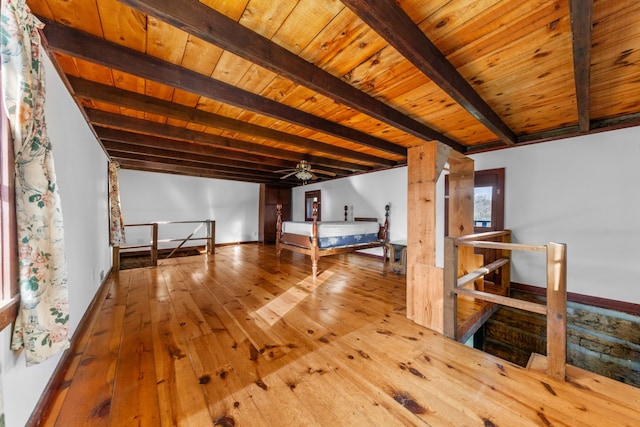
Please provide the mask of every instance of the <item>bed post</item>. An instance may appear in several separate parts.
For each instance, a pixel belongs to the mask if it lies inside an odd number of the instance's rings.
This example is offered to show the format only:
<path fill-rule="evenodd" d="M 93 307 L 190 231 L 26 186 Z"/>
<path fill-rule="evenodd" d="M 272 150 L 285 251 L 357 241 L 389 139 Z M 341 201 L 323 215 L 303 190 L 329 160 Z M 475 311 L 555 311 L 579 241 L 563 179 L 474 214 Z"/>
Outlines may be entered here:
<path fill-rule="evenodd" d="M 389 217 L 390 205 L 388 204 L 386 205 L 385 206 L 385 219 L 383 227 L 383 236 L 382 236 L 384 244 L 383 245 L 383 262 L 386 262 L 387 258 L 387 247 L 386 243 L 390 242 L 389 241 Z M 392 263 L 396 260 L 391 260 Z"/>
<path fill-rule="evenodd" d="M 276 253 L 279 258 L 281 251 L 280 246 L 280 242 L 282 230 L 282 204 L 278 203 L 276 207 L 277 207 L 277 212 L 276 233 Z"/>
<path fill-rule="evenodd" d="M 314 200 L 313 204 L 312 217 L 313 218 L 312 229 L 311 255 L 312 267 L 312 276 L 315 278 L 317 275 L 318 262 L 319 258 L 318 243 L 318 226 L 317 222 L 318 212 L 318 202 Z"/>

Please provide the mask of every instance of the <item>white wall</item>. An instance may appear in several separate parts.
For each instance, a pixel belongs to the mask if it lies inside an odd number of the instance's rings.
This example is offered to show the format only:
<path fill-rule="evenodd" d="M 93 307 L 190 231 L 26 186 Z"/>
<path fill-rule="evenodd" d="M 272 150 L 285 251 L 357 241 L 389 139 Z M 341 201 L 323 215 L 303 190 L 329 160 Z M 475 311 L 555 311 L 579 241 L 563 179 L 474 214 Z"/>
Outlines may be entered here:
<path fill-rule="evenodd" d="M 63 212 L 70 305 L 70 327 L 73 334 L 101 282 L 101 275 L 108 275 L 111 265 L 111 253 L 108 240 L 107 167 L 106 157 L 50 62 L 46 58 L 47 86 L 46 117 L 49 134 L 52 142 L 55 165 Z M 21 426 L 26 423 L 60 358 L 60 354 L 41 364 L 27 368 L 23 353 L 10 351 L 10 328 L 6 328 L 0 335 L 2 344 L 2 370 L 4 394 L 4 404 L 7 426 Z"/>
<path fill-rule="evenodd" d="M 636 127 L 471 156 L 475 161 L 476 170 L 505 167 L 505 228 L 512 229 L 514 242 L 533 244 L 544 244 L 551 241 L 567 244 L 568 268 L 568 291 L 640 304 L 640 266 L 637 243 L 640 232 L 640 191 L 637 187 L 640 182 L 640 128 Z M 514 254 L 514 266 L 512 270 L 512 281 L 545 286 L 544 259 L 540 254 Z"/>
<path fill-rule="evenodd" d="M 211 219 L 216 221 L 216 244 L 257 241 L 258 221 L 259 184 L 250 183 L 127 170 L 121 169 L 119 181 L 124 224 L 143 223 L 162 221 L 196 221 Z M 198 224 L 190 224 L 183 226 L 159 226 L 159 238 L 162 239 L 163 230 L 173 238 L 184 238 L 194 231 Z M 149 233 L 140 227 L 136 229 L 127 227 L 126 245 L 138 244 L 148 240 Z M 205 241 L 192 241 L 191 245 L 202 245 Z M 175 247 L 179 243 L 172 243 L 170 247 Z M 200 236 L 204 226 L 196 236 Z"/>
<path fill-rule="evenodd" d="M 568 291 L 572 292 L 640 304 L 640 265 L 636 243 L 640 234 L 640 191 L 636 187 L 640 182 L 640 127 L 637 127 L 474 155 L 475 170 L 505 168 L 505 228 L 513 230 L 513 241 L 527 244 L 566 243 L 568 256 Z M 353 205 L 357 216 L 382 216 L 384 203 L 392 202 L 391 238 L 395 240 L 406 239 L 407 189 L 406 167 L 294 188 L 293 194 L 293 220 L 304 220 L 304 191 L 322 189 L 322 220 L 343 220 L 343 205 Z M 545 286 L 545 260 L 542 254 L 513 253 L 512 281 L 531 285 Z M 441 175 L 437 187 L 436 265 L 443 266 L 443 220 L 444 180 Z"/>

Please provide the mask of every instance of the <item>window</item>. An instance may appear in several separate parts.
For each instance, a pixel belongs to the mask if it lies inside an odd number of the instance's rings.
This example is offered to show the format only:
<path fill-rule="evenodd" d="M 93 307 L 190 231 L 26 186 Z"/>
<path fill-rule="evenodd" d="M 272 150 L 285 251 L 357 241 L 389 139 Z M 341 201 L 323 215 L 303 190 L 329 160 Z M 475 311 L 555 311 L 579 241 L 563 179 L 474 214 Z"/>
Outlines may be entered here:
<path fill-rule="evenodd" d="M 17 275 L 17 252 L 15 212 L 14 173 L 13 146 L 8 120 L 0 95 L 0 186 L 1 190 L 0 221 L 0 252 L 2 279 L 2 286 L 0 290 L 0 330 L 4 328 L 15 321 L 17 313 L 19 294 Z"/>
<path fill-rule="evenodd" d="M 483 187 L 474 187 L 474 227 L 491 227 L 492 221 L 492 199 L 493 187 L 489 186 Z"/>

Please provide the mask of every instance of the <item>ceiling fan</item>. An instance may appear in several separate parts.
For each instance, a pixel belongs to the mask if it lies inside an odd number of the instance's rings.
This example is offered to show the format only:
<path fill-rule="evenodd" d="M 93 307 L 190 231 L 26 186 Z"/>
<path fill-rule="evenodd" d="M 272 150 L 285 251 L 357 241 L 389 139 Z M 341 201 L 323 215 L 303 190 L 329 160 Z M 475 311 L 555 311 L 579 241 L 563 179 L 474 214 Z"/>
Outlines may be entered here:
<path fill-rule="evenodd" d="M 314 180 L 318 178 L 315 173 L 322 174 L 330 176 L 336 176 L 336 174 L 332 172 L 328 171 L 313 169 L 307 160 L 302 160 L 296 165 L 295 169 L 287 169 L 275 171 L 275 173 L 289 172 L 279 179 L 285 179 L 293 175 L 295 175 L 297 178 L 305 183 L 310 180 Z"/>

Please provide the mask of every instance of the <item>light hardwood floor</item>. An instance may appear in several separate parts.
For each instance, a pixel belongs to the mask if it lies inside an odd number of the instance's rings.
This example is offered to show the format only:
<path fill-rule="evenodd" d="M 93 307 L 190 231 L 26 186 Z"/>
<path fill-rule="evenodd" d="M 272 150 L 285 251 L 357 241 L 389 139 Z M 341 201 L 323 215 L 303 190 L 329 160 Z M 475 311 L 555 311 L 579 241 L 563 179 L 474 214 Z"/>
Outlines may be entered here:
<path fill-rule="evenodd" d="M 592 425 L 597 426 L 640 425 L 640 393 L 630 387 L 626 396 L 606 397 L 584 384 L 556 381 L 452 341 L 405 319 L 405 277 L 392 272 L 378 260 L 353 254 L 321 258 L 321 272 L 315 281 L 311 279 L 309 258 L 286 251 L 279 262 L 273 247 L 256 245 L 218 247 L 215 254 L 161 261 L 161 266 L 121 271 L 107 279 L 108 293 L 94 313 L 86 333 L 79 341 L 68 372 L 38 424 L 62 426 L 211 426 L 383 426 L 406 425 L 461 426 Z"/>

